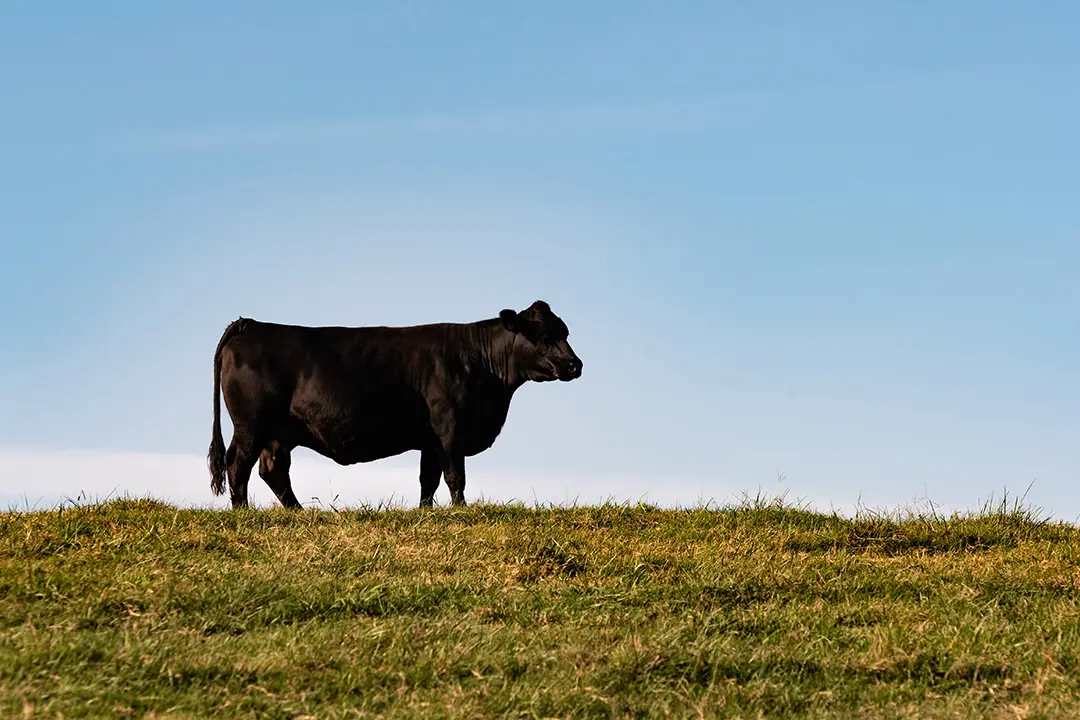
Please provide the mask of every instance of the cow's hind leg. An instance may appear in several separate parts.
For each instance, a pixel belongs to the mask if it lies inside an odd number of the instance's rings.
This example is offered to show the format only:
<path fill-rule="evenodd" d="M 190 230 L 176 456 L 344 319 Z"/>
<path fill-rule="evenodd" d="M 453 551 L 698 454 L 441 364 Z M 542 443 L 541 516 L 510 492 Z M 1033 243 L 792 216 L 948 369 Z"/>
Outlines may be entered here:
<path fill-rule="evenodd" d="M 291 465 L 291 449 L 275 441 L 263 449 L 259 457 L 259 475 L 275 494 L 283 506 L 287 508 L 298 508 L 302 507 L 292 490 L 289 472 Z"/>
<path fill-rule="evenodd" d="M 439 448 L 434 448 L 421 451 L 420 466 L 420 507 L 432 508 L 434 495 L 439 485 L 442 474 L 442 462 Z"/>
<path fill-rule="evenodd" d="M 248 503 L 248 486 L 251 473 L 258 458 L 258 447 L 251 437 L 241 432 L 236 432 L 226 456 L 230 461 L 228 467 L 228 477 L 230 489 L 230 497 L 233 508 L 247 507 Z"/>

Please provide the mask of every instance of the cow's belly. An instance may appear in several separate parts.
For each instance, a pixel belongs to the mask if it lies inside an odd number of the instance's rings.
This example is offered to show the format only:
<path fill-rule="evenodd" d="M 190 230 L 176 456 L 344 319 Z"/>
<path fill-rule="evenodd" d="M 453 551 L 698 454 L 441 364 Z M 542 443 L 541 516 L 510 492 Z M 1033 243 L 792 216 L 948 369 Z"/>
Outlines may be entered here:
<path fill-rule="evenodd" d="M 426 427 L 425 416 L 409 396 L 396 397 L 385 392 L 379 395 L 371 395 L 347 402 L 341 402 L 340 398 L 329 399 L 328 394 L 320 394 L 318 402 L 305 401 L 303 395 L 295 399 L 290 411 L 294 418 L 304 425 L 312 440 L 312 449 L 342 465 L 369 462 L 420 449 Z"/>
<path fill-rule="evenodd" d="M 370 462 L 394 456 L 410 451 L 421 449 L 420 443 L 412 435 L 396 435 L 391 437 L 370 435 L 357 437 L 343 443 L 327 457 L 342 465 L 349 465 Z"/>

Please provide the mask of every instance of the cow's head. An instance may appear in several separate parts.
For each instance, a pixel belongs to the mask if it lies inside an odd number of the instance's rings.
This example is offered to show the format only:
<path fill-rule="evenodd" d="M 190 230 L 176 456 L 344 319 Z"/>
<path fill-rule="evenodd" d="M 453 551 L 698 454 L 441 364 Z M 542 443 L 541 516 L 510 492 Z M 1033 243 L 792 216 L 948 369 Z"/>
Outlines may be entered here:
<path fill-rule="evenodd" d="M 567 326 L 550 308 L 546 302 L 538 300 L 525 310 L 520 312 L 509 309 L 502 310 L 499 316 L 505 328 L 515 334 L 514 351 L 514 363 L 517 370 L 529 380 L 540 382 L 557 380 L 568 381 L 578 378 L 582 373 L 582 363 L 567 341 L 569 333 Z"/>

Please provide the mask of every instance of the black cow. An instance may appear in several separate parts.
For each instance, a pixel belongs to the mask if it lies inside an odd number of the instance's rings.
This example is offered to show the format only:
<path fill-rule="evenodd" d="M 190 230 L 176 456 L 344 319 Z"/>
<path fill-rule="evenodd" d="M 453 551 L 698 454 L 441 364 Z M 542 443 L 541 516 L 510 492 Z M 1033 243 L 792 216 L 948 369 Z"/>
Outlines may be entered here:
<path fill-rule="evenodd" d="M 293 448 L 306 447 L 342 465 L 369 462 L 414 450 L 420 451 L 420 507 L 430 507 L 441 477 L 445 477 L 453 505 L 465 504 L 465 459 L 491 447 L 504 426 L 513 393 L 526 382 L 569 381 L 581 376 L 582 363 L 568 343 L 568 326 L 540 299 L 523 312 L 502 309 L 498 317 L 470 323 L 441 323 L 402 327 L 310 327 L 268 323 L 240 317 L 225 329 L 214 354 L 214 423 L 208 458 L 213 494 L 222 495 L 227 474 L 233 507 L 246 506 L 249 477 L 256 462 L 261 476 L 285 507 L 300 507 L 291 487 L 289 470 Z M 226 451 L 221 431 L 219 394 L 223 396 L 234 427 L 232 442 Z"/>

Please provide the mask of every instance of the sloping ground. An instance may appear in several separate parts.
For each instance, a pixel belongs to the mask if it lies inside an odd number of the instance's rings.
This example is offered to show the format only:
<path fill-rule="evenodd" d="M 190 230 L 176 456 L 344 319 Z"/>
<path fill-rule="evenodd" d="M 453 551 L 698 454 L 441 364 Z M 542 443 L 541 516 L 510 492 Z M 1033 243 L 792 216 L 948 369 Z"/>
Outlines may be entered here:
<path fill-rule="evenodd" d="M 1080 601 L 1078 595 L 1080 532 L 1070 526 L 1037 522 L 1019 510 L 988 511 L 976 517 L 848 520 L 765 504 L 719 510 L 662 511 L 646 507 L 548 509 L 480 505 L 461 510 L 243 511 L 178 510 L 152 501 L 125 500 L 83 508 L 0 515 L 0 715 L 15 716 L 338 718 L 359 716 L 468 717 L 786 716 L 847 717 L 1080 717 Z"/>

